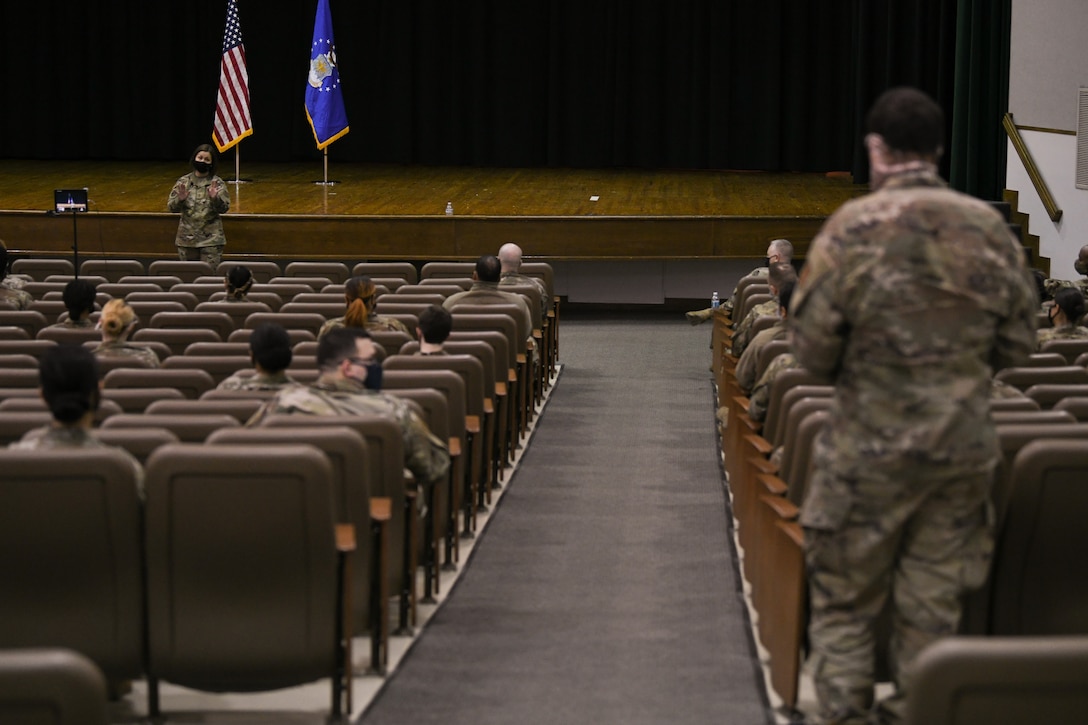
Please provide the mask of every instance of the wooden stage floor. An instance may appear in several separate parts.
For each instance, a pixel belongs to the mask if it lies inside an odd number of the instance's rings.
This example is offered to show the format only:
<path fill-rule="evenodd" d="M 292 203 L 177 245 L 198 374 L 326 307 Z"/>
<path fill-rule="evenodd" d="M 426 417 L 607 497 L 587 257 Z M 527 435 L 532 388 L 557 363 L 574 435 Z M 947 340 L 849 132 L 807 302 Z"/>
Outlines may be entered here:
<path fill-rule="evenodd" d="M 453 168 L 330 164 L 331 187 L 313 183 L 322 178 L 321 162 L 282 164 L 243 164 L 241 171 L 248 183 L 229 185 L 233 205 L 225 220 L 228 253 L 283 258 L 464 259 L 495 250 L 504 241 L 518 241 L 532 257 L 559 259 L 669 259 L 762 257 L 767 240 L 788 237 L 803 249 L 825 217 L 845 201 L 865 191 L 845 174 L 764 173 L 760 172 Z M 89 187 L 90 213 L 78 217 L 78 244 L 97 256 L 170 255 L 178 217 L 167 212 L 164 204 L 175 179 L 188 170 L 184 163 L 0 161 L 0 236 L 12 250 L 66 253 L 72 248 L 72 222 L 46 215 L 55 188 Z M 233 155 L 228 153 L 218 172 L 226 181 L 234 180 Z M 444 214 L 447 200 L 453 203 L 453 217 Z"/>

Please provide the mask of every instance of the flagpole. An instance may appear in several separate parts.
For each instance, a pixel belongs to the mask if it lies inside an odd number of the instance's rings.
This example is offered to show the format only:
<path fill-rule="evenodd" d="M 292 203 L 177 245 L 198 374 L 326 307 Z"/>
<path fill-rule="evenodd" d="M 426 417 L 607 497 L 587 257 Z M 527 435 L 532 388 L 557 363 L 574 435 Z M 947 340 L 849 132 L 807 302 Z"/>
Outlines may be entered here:
<path fill-rule="evenodd" d="M 235 179 L 225 182 L 229 184 L 239 185 L 248 183 L 252 180 L 240 178 L 240 141 L 234 145 L 235 153 Z"/>
<path fill-rule="evenodd" d="M 313 182 L 315 185 L 330 186 L 336 185 L 339 182 L 335 180 L 329 180 L 328 175 L 328 151 L 326 146 L 322 151 L 323 153 L 323 176 L 322 180 Z"/>

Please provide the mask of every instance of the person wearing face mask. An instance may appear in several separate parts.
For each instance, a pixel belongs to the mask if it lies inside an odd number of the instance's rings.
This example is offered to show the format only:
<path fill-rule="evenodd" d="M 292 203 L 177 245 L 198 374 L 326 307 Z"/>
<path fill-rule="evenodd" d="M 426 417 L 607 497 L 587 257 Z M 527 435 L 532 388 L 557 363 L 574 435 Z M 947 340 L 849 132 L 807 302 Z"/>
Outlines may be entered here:
<path fill-rule="evenodd" d="M 1078 256 L 1073 265 L 1076 272 L 1083 276 L 1079 279 L 1074 280 L 1052 279 L 1045 279 L 1044 288 L 1047 294 L 1052 298 L 1060 289 L 1073 288 L 1078 290 L 1088 299 L 1088 244 L 1080 248 Z"/>
<path fill-rule="evenodd" d="M 993 549 L 993 511 L 990 492 L 1000 449 L 990 412 L 991 376 L 1002 368 L 1024 364 L 1035 348 L 1036 292 L 1020 245 L 992 205 L 948 188 L 936 171 L 946 132 L 943 111 L 929 96 L 913 88 L 896 88 L 881 94 L 866 117 L 872 193 L 844 204 L 826 222 L 813 241 L 791 303 L 789 323 L 793 355 L 806 370 L 832 378 L 835 390 L 829 421 L 814 443 L 812 469 L 801 511 L 810 606 L 810 662 L 819 708 L 808 723 L 900 723 L 911 688 L 916 657 L 928 644 L 957 632 L 964 593 L 984 583 Z M 880 615 L 887 604 L 892 616 L 887 661 L 896 687 L 890 698 L 874 703 Z"/>
<path fill-rule="evenodd" d="M 1041 348 L 1044 343 L 1056 339 L 1088 339 L 1088 329 L 1082 325 L 1086 307 L 1084 296 L 1079 290 L 1071 287 L 1066 287 L 1057 291 L 1053 301 L 1047 309 L 1047 315 L 1051 326 L 1037 331 L 1037 348 Z"/>
<path fill-rule="evenodd" d="M 246 423 L 247 427 L 261 426 L 270 415 L 294 414 L 328 416 L 377 415 L 394 421 L 402 428 L 405 453 L 405 465 L 414 475 L 418 484 L 429 487 L 447 474 L 450 459 L 446 445 L 431 433 L 425 422 L 418 417 L 402 399 L 381 392 L 382 370 L 376 346 L 367 331 L 361 328 L 339 327 L 328 331 L 318 343 L 316 362 L 319 369 L 319 378 L 311 385 L 290 385 L 282 389 L 262 406 Z"/>
<path fill-rule="evenodd" d="M 216 163 L 215 151 L 210 144 L 202 144 L 195 149 L 190 161 L 193 171 L 179 178 L 171 190 L 167 204 L 169 211 L 181 214 L 175 242 L 180 261 L 204 261 L 216 270 L 221 261 L 225 238 L 221 217 L 230 209 L 230 198 L 225 184 L 221 178 L 215 175 Z"/>

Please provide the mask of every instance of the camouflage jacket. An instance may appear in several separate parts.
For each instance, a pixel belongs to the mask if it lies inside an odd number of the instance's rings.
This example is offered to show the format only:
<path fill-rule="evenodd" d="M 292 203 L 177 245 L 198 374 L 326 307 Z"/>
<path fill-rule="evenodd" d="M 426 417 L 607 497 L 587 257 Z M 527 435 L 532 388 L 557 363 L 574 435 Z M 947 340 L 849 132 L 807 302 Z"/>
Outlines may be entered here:
<path fill-rule="evenodd" d="M 950 190 L 932 170 L 913 170 L 890 176 L 879 190 L 847 203 L 829 218 L 810 246 L 806 266 L 791 303 L 792 350 L 803 368 L 833 377 L 836 388 L 831 424 L 818 441 L 815 465 L 827 465 L 839 478 L 854 479 L 871 472 L 916 474 L 921 465 L 937 476 L 985 470 L 997 459 L 996 436 L 988 414 L 991 379 L 994 371 L 1022 363 L 1035 348 L 1036 291 L 1020 250 L 999 214 L 984 202 Z"/>
<path fill-rule="evenodd" d="M 375 314 L 371 314 L 368 319 L 365 329 L 369 331 L 399 331 L 412 334 L 403 323 L 399 319 L 390 317 L 385 317 Z M 345 317 L 341 317 L 328 320 L 323 324 L 318 333 L 317 338 L 319 339 L 325 335 L 329 330 L 341 327 L 345 327 Z"/>
<path fill-rule="evenodd" d="M 758 368 L 758 359 L 763 348 L 769 342 L 786 338 L 788 333 L 785 319 L 779 319 L 774 325 L 761 331 L 754 336 L 737 362 L 735 376 L 737 383 L 744 392 L 751 392 L 761 371 Z"/>
<path fill-rule="evenodd" d="M 228 211 L 230 206 L 230 197 L 225 183 L 217 176 L 198 177 L 194 172 L 179 178 L 170 193 L 167 204 L 169 211 L 181 214 L 175 242 L 176 246 L 196 248 L 225 245 L 225 237 L 220 216 Z M 183 183 L 188 189 L 188 197 L 184 200 L 178 199 L 176 186 Z M 209 196 L 208 191 L 212 184 L 218 184 L 218 192 L 216 197 Z"/>
<path fill-rule="evenodd" d="M 29 431 L 18 441 L 9 445 L 9 449 L 28 450 L 43 450 L 61 448 L 110 448 L 121 452 L 132 464 L 139 494 L 142 500 L 144 492 L 144 471 L 139 461 L 126 450 L 120 447 L 107 445 L 94 436 L 93 432 L 78 426 L 67 426 L 51 425 Z"/>
<path fill-rule="evenodd" d="M 28 309 L 30 304 L 33 300 L 32 296 L 24 290 L 5 286 L 0 286 L 0 309 L 7 309 L 19 311 Z"/>
<path fill-rule="evenodd" d="M 99 344 L 93 351 L 96 357 L 132 357 L 141 361 L 142 367 L 151 368 L 160 368 L 160 361 L 156 353 L 149 348 L 121 341 L 110 341 Z"/>
<path fill-rule="evenodd" d="M 1037 345 L 1040 349 L 1044 343 L 1052 340 L 1075 339 L 1088 339 L 1088 328 L 1080 325 L 1064 325 L 1059 327 L 1041 329 L 1037 331 Z"/>
<path fill-rule="evenodd" d="M 270 374 L 258 372 L 253 374 L 236 373 L 220 382 L 216 389 L 225 390 L 256 391 L 271 391 L 280 389 L 297 383 L 285 371 Z"/>
<path fill-rule="evenodd" d="M 741 279 L 751 277 L 765 281 L 769 275 L 769 267 L 757 267 L 747 274 Z M 735 298 L 736 298 L 738 282 L 728 300 L 721 301 L 721 306 L 725 311 L 732 312 Z"/>
<path fill-rule="evenodd" d="M 754 305 L 747 315 L 737 324 L 731 343 L 731 351 L 733 355 L 738 357 L 743 354 L 750 340 L 752 328 L 758 318 L 765 316 L 772 316 L 777 317 L 779 313 L 779 303 L 776 298 Z"/>
<path fill-rule="evenodd" d="M 769 403 L 770 391 L 774 381 L 778 374 L 785 370 L 793 369 L 801 367 L 792 353 L 783 353 L 772 359 L 753 387 L 749 400 L 748 415 L 753 421 L 761 422 L 765 420 Z"/>
<path fill-rule="evenodd" d="M 256 412 L 245 425 L 249 427 L 260 426 L 269 415 L 296 414 L 332 416 L 345 415 L 376 415 L 396 421 L 402 429 L 405 453 L 405 466 L 415 475 L 417 482 L 432 484 L 445 475 L 449 466 L 449 455 L 446 445 L 431 433 L 427 426 L 400 398 L 369 390 L 356 381 L 340 379 L 325 373 L 311 386 L 296 384 L 282 389 Z"/>

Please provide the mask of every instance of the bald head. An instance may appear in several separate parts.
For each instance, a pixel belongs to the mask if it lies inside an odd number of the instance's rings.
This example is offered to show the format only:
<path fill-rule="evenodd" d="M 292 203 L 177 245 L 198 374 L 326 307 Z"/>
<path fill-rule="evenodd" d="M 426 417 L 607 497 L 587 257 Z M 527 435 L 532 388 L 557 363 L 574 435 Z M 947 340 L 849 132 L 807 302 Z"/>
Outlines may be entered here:
<path fill-rule="evenodd" d="M 1077 259 L 1074 264 L 1075 269 L 1080 275 L 1088 276 L 1088 245 L 1086 245 L 1081 247 Z"/>
<path fill-rule="evenodd" d="M 503 273 L 510 272 L 518 272 L 522 261 L 522 250 L 517 244 L 511 243 L 506 243 L 500 247 L 498 254 Z"/>

